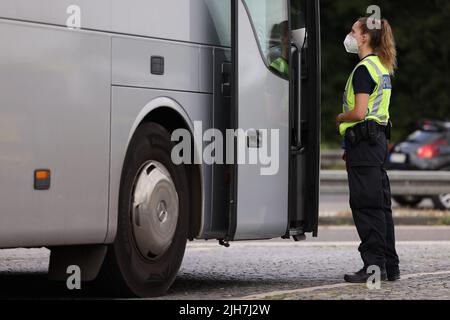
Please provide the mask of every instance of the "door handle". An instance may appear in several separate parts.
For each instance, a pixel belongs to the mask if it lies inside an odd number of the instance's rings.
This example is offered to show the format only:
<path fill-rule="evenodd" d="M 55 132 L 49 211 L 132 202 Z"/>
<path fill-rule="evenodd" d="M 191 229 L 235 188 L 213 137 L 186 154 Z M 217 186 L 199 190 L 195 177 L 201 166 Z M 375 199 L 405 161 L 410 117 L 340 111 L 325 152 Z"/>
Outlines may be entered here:
<path fill-rule="evenodd" d="M 302 142 L 302 136 L 303 122 L 301 116 L 301 108 L 302 88 L 301 84 L 302 80 L 302 55 L 301 50 L 294 42 L 292 45 L 293 49 L 292 53 L 294 58 L 293 60 L 295 63 L 295 69 L 294 90 L 295 112 L 294 131 L 295 137 L 293 145 L 291 147 L 291 151 L 294 155 L 303 154 L 305 150 L 305 148 Z"/>
<path fill-rule="evenodd" d="M 224 62 L 222 65 L 222 75 L 221 90 L 224 97 L 231 97 L 231 68 L 232 64 L 228 62 Z"/>
<path fill-rule="evenodd" d="M 248 129 L 246 134 L 247 138 L 247 147 L 250 148 L 261 148 L 262 144 L 262 135 L 261 130 Z"/>

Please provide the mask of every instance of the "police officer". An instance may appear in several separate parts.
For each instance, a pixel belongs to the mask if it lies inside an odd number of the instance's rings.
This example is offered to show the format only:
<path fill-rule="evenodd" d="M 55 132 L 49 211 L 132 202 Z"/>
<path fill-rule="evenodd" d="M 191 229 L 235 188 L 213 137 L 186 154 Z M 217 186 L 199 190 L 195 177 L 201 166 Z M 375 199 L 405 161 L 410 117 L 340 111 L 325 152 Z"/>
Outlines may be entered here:
<path fill-rule="evenodd" d="M 270 67 L 285 77 L 289 77 L 289 66 L 288 62 L 289 56 L 289 26 L 288 21 L 284 21 L 277 25 L 280 33 L 281 55 L 274 60 L 274 61 L 270 63 Z"/>
<path fill-rule="evenodd" d="M 380 271 L 381 279 L 394 281 L 400 278 L 399 261 L 395 246 L 394 226 L 392 217 L 390 185 L 386 171 L 383 167 L 388 155 L 388 149 L 387 142 L 390 137 L 389 107 L 391 94 L 391 77 L 396 66 L 396 52 L 394 39 L 390 24 L 384 19 L 378 20 L 365 17 L 357 20 L 343 43 L 348 53 L 359 54 L 360 61 L 351 74 L 347 82 L 344 95 L 343 112 L 337 116 L 336 122 L 340 133 L 344 138 L 344 147 L 350 194 L 350 205 L 355 223 L 361 242 L 359 249 L 363 262 L 363 268 L 356 273 L 344 275 L 345 281 L 355 283 L 365 283 L 377 266 Z"/>

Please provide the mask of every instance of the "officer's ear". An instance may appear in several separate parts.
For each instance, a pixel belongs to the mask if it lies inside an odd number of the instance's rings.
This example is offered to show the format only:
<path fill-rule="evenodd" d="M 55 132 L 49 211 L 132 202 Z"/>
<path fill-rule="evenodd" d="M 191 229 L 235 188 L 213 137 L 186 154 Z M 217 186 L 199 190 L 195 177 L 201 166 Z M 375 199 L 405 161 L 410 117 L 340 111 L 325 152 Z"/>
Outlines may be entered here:
<path fill-rule="evenodd" d="M 363 44 L 368 43 L 370 39 L 369 40 L 369 35 L 367 32 L 366 34 L 362 34 L 361 37 L 361 41 L 362 39 Z"/>

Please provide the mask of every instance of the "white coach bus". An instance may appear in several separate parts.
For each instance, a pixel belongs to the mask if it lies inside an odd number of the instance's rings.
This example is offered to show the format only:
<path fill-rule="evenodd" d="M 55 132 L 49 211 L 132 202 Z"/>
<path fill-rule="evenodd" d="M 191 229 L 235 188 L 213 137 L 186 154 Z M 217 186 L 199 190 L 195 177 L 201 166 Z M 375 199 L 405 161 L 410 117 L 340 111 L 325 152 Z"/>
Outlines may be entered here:
<path fill-rule="evenodd" d="M 49 276 L 52 280 L 66 281 L 68 266 L 80 266 L 82 280 L 102 284 L 121 295 L 148 296 L 164 294 L 173 282 L 182 261 L 187 240 L 215 239 L 227 247 L 230 241 L 280 238 L 301 240 L 307 232 L 317 236 L 318 220 L 320 119 L 320 41 L 318 0 L 0 0 L 0 227 L 0 248 L 46 247 L 51 250 Z M 211 127 L 224 132 L 228 129 L 243 129 L 246 135 L 245 148 L 250 152 L 266 147 L 278 150 L 276 170 L 269 174 L 260 174 L 267 164 L 213 163 L 198 162 L 175 164 L 171 158 L 175 142 L 172 134 L 178 129 L 188 130 L 192 135 L 193 157 L 202 158 L 203 147 L 214 141 L 201 136 Z M 279 132 L 274 145 L 263 131 L 267 129 Z"/>

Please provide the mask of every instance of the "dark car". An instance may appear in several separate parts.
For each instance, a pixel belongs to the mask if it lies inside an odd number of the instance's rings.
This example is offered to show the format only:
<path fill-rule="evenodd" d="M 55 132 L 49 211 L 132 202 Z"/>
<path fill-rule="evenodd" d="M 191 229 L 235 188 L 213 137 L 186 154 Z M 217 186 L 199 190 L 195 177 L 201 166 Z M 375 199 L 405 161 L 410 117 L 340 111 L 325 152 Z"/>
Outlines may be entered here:
<path fill-rule="evenodd" d="M 395 145 L 391 150 L 390 156 L 386 166 L 390 170 L 431 170 L 436 171 L 443 170 L 450 171 L 450 122 L 430 120 L 424 120 L 418 125 L 416 130 L 407 137 L 406 140 Z M 423 196 L 394 196 L 394 200 L 401 205 L 408 206 L 417 206 L 425 197 Z M 443 210 L 450 210 L 450 194 L 443 194 L 431 197 L 436 208 Z"/>

